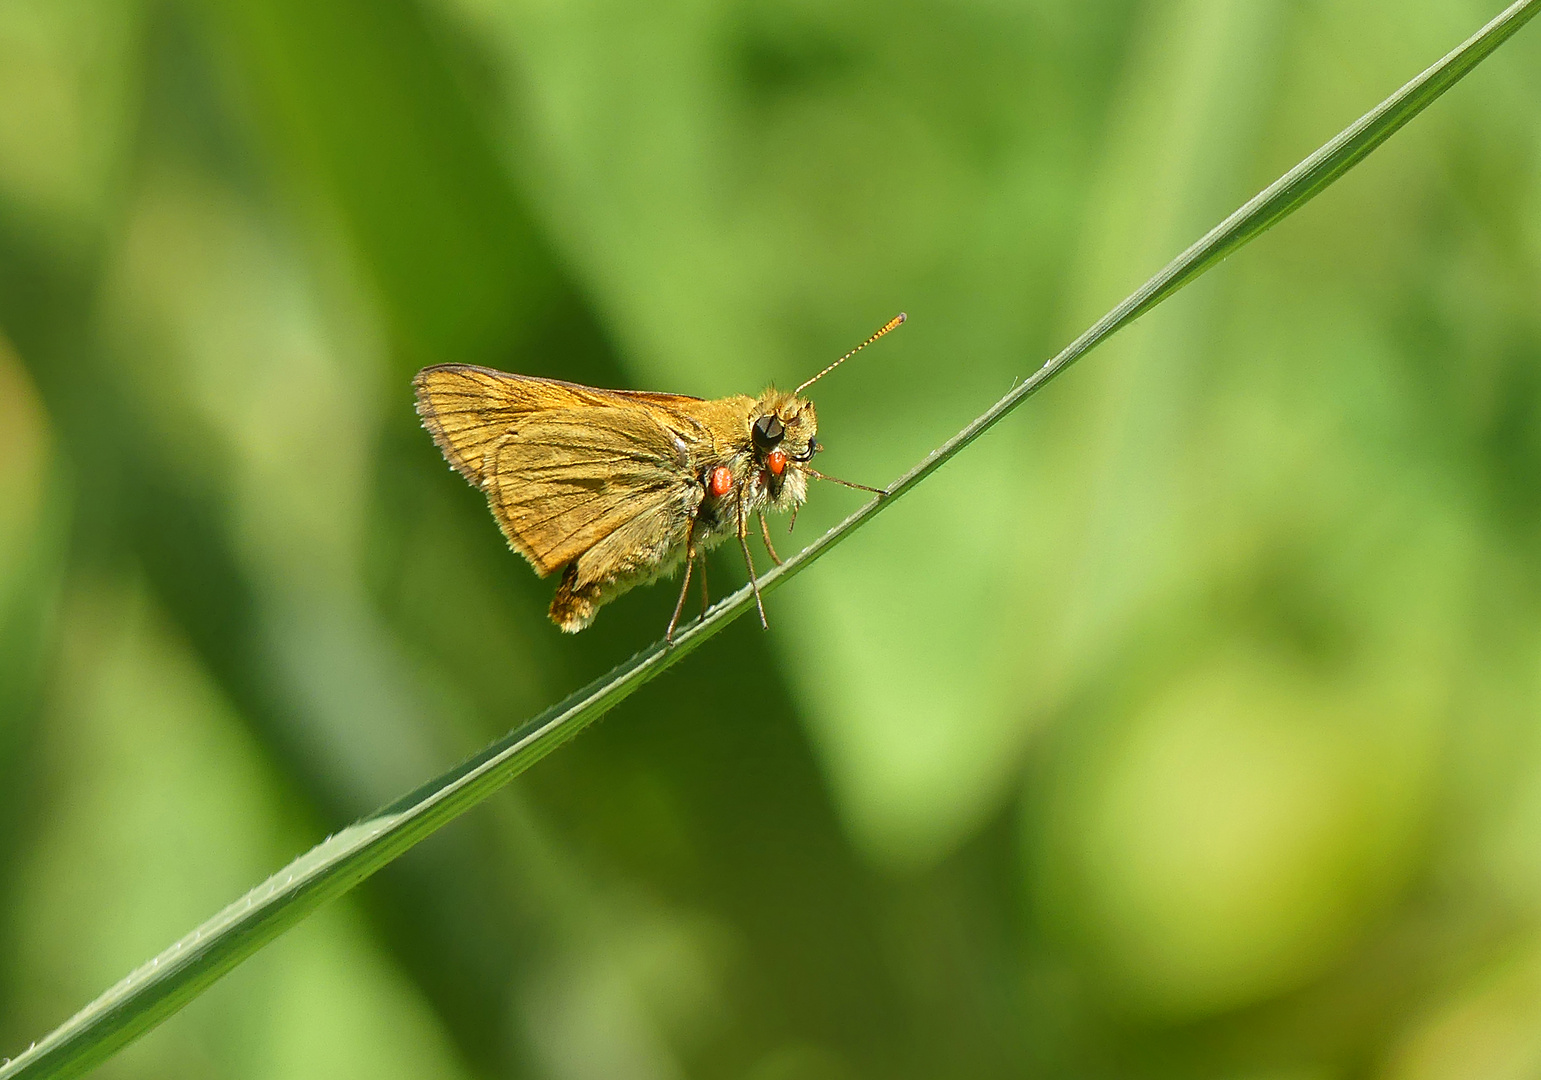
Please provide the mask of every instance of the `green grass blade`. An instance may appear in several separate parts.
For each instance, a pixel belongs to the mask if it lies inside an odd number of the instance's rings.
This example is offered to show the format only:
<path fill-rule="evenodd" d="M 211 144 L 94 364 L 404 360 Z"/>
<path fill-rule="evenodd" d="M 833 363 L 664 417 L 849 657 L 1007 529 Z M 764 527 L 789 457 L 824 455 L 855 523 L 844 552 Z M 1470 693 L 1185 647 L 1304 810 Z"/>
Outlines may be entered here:
<path fill-rule="evenodd" d="M 672 648 L 656 643 L 447 773 L 324 842 L 121 981 L 39 1043 L 0 1068 L 0 1079 L 78 1076 L 162 1020 L 266 943 L 481 801 L 724 628 L 753 604 L 746 585 L 681 634 Z M 1394 94 L 1221 223 L 1010 393 L 899 479 L 886 497 L 869 503 L 761 580 L 762 591 L 770 592 L 807 567 L 921 481 L 1085 353 L 1319 194 L 1464 76 L 1541 9 L 1541 0 L 1519 0 L 1458 48 Z"/>

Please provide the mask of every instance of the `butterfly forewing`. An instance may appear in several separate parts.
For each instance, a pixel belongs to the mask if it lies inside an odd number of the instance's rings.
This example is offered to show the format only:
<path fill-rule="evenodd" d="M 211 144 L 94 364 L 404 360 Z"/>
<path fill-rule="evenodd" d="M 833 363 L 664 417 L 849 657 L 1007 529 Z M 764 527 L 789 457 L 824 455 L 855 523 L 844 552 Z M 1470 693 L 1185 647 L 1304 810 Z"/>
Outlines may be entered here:
<path fill-rule="evenodd" d="M 419 415 L 448 462 L 478 489 L 483 486 L 485 453 L 501 439 L 517 415 L 537 407 L 526 381 L 493 370 L 463 365 L 445 365 L 421 370 L 413 381 Z"/>

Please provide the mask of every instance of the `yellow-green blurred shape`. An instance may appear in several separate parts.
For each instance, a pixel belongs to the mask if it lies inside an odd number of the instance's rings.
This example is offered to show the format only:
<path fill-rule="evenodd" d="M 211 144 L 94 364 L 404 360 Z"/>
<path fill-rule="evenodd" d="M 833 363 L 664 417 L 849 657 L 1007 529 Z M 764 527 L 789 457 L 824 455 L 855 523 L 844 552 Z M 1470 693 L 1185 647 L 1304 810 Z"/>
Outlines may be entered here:
<path fill-rule="evenodd" d="M 9 343 L 0 335 L 0 604 L 7 593 L 11 577 L 20 570 L 31 550 L 44 499 L 49 446 L 47 422 L 40 399 Z"/>
<path fill-rule="evenodd" d="M 1298 985 L 1321 971 L 1406 878 L 1426 811 L 1427 721 L 1393 695 L 1343 692 L 1265 656 L 1237 652 L 1218 655 L 1157 693 L 1091 750 L 1051 813 L 1044 874 L 1055 903 L 1050 916 L 1082 938 L 1116 999 L 1133 1012 L 1168 1019 L 1195 1017 L 1257 1001 Z"/>
<path fill-rule="evenodd" d="M 38 224 L 69 240 L 80 239 L 79 224 L 97 217 L 112 195 L 121 153 L 125 150 L 138 96 L 132 89 L 139 5 L 128 0 L 8 0 L 0 6 L 0 198 L 22 207 Z"/>
<path fill-rule="evenodd" d="M 195 164 L 172 155 L 152 159 L 139 175 L 107 276 L 104 335 L 130 377 L 129 384 L 182 468 L 231 495 L 243 555 L 295 588 L 311 588 L 354 577 L 368 488 L 368 455 L 382 398 L 377 336 L 367 308 L 335 274 L 330 279 L 306 264 L 291 222 L 275 209 L 263 207 Z M 317 237 L 309 245 L 325 267 L 326 237 Z"/>
<path fill-rule="evenodd" d="M 1541 940 L 1532 939 L 1515 948 L 1509 955 L 1478 973 L 1433 1010 L 1403 1039 L 1384 1072 L 1385 1080 L 1529 1080 L 1541 1074 Z"/>
<path fill-rule="evenodd" d="M 237 554 L 253 578 L 274 660 L 273 679 L 295 686 L 315 711 L 302 734 L 325 745 L 324 731 L 340 726 L 381 772 L 360 803 L 383 803 L 439 768 L 448 757 L 427 747 L 437 734 L 424 720 L 400 651 L 364 593 L 363 563 L 378 427 L 391 410 L 398 422 L 411 416 L 410 388 L 389 384 L 377 314 L 342 241 L 320 207 L 298 216 L 286 205 L 267 204 L 186 154 L 163 150 L 146 160 L 126 205 L 122 233 L 109 261 L 103 307 L 103 336 L 175 466 L 228 499 Z M 524 671 L 509 665 L 506 674 L 532 711 L 545 701 L 537 663 Z"/>
<path fill-rule="evenodd" d="M 735 943 L 727 927 L 710 918 L 696 917 L 648 902 L 638 895 L 610 895 L 575 946 L 554 957 L 523 987 L 519 1022 L 550 1080 L 671 1080 L 689 1075 L 684 1057 L 719 1031 L 728 1016 L 724 974 Z"/>
<path fill-rule="evenodd" d="M 795 1044 L 777 1048 L 755 1063 L 747 1075 L 746 1080 L 853 1080 L 854 1074 L 848 1065 L 837 1055 L 827 1050 L 807 1044 Z"/>
<path fill-rule="evenodd" d="M 75 593 L 68 606 L 57 696 L 44 733 L 41 825 L 19 863 L 14 909 L 5 915 L 24 984 L 9 988 L 7 999 L 18 1004 L 4 1024 L 9 1043 L 46 1030 L 309 843 L 314 827 L 283 812 L 290 795 L 258 764 L 263 756 L 178 642 L 136 592 L 101 582 Z M 103 1077 L 383 1078 L 462 1077 L 442 1031 L 407 979 L 377 954 L 350 902 L 330 907 L 266 950 L 164 1025 L 101 1067 Z"/>
<path fill-rule="evenodd" d="M 26 768 L 22 763 L 4 759 L 20 750 L 27 740 L 49 641 L 49 628 L 67 543 L 67 492 L 59 490 L 61 480 L 43 404 L 8 341 L 0 333 L 0 772 Z"/>

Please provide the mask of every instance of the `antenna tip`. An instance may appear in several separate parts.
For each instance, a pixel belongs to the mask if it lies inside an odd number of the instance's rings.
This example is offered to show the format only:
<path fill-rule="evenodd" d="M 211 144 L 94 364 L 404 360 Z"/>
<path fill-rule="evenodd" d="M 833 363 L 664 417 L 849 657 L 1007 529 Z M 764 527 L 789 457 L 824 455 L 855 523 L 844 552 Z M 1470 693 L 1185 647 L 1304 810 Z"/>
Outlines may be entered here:
<path fill-rule="evenodd" d="M 896 323 L 902 324 L 907 321 L 907 314 L 901 311 L 896 317 Z"/>

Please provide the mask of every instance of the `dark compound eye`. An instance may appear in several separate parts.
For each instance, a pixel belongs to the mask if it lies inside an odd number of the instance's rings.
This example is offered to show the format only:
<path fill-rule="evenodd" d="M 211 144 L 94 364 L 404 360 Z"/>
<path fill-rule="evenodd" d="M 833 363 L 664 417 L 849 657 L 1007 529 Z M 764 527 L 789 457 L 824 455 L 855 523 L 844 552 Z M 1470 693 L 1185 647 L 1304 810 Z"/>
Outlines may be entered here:
<path fill-rule="evenodd" d="M 785 428 L 781 420 L 774 414 L 763 416 L 753 424 L 751 434 L 752 440 L 756 448 L 762 452 L 767 452 L 776 448 L 784 438 Z"/>

